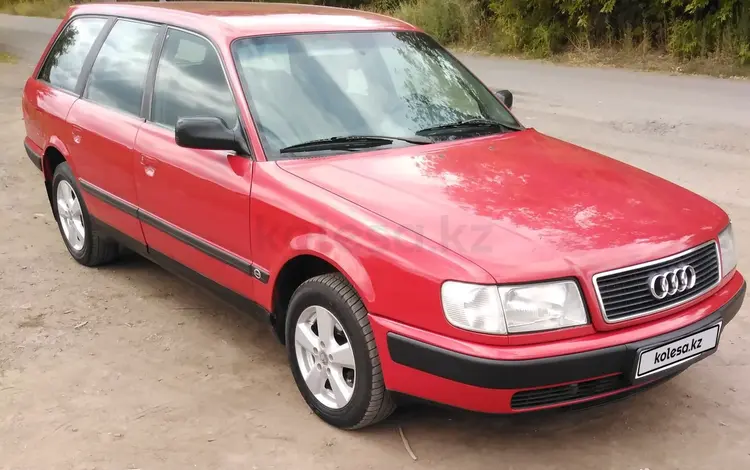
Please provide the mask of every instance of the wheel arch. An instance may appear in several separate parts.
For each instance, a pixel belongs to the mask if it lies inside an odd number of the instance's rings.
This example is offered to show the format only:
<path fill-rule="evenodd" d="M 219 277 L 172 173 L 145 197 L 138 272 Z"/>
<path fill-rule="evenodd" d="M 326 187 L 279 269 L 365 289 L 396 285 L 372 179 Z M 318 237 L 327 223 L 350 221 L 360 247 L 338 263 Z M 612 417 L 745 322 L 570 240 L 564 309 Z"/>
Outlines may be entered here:
<path fill-rule="evenodd" d="M 42 158 L 42 169 L 45 181 L 45 186 L 50 204 L 52 204 L 52 180 L 55 170 L 59 164 L 64 162 L 69 163 L 66 151 L 60 149 L 65 149 L 64 144 L 54 137 L 45 148 Z"/>
<path fill-rule="evenodd" d="M 322 234 L 312 234 L 294 239 L 292 243 L 292 253 L 284 263 L 274 278 L 271 302 L 272 323 L 277 336 L 281 342 L 285 343 L 285 323 L 288 306 L 294 292 L 302 283 L 311 278 L 319 275 L 337 272 L 342 274 L 349 282 L 355 290 L 368 310 L 369 304 L 375 299 L 374 291 L 370 277 L 361 262 L 357 258 L 338 242 Z"/>
<path fill-rule="evenodd" d="M 68 160 L 63 152 L 59 150 L 56 146 L 50 145 L 45 150 L 43 156 L 43 169 L 45 180 L 51 181 L 55 170 L 58 165 Z"/>

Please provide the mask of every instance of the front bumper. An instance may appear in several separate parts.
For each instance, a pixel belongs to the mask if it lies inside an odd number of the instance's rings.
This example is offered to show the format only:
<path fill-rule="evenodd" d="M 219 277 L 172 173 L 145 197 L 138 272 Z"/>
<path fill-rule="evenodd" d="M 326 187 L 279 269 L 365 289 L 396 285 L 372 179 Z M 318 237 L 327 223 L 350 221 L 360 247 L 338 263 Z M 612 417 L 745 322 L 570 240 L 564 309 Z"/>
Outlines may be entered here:
<path fill-rule="evenodd" d="M 387 387 L 394 391 L 436 402 L 476 411 L 495 413 L 513 413 L 574 404 L 626 393 L 649 384 L 665 380 L 715 352 L 718 346 L 640 379 L 634 379 L 639 351 L 665 344 L 696 333 L 721 322 L 722 330 L 735 316 L 743 303 L 746 287 L 744 279 L 737 273 L 735 278 L 726 285 L 722 304 L 707 311 L 700 319 L 680 328 L 659 335 L 576 353 L 522 360 L 498 360 L 455 351 L 439 345 L 414 338 L 407 328 L 401 331 L 390 321 L 381 321 L 376 317 L 372 323 L 381 351 L 387 350 L 387 355 L 380 353 Z M 700 309 L 716 303 L 718 299 L 708 299 Z M 734 294 L 726 301 L 727 294 Z M 722 298 L 719 293 L 712 296 Z"/>

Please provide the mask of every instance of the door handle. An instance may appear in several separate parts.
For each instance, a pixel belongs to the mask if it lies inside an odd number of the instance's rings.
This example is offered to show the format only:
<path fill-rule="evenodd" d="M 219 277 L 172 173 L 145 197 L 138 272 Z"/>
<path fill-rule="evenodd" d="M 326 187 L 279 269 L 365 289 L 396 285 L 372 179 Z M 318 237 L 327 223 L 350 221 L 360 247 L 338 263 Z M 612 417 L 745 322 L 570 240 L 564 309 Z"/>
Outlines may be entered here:
<path fill-rule="evenodd" d="M 143 154 L 140 155 L 141 164 L 145 166 L 146 165 L 152 165 L 152 166 L 156 165 L 157 159 L 154 158 Z"/>
<path fill-rule="evenodd" d="M 145 174 L 149 177 L 154 177 L 155 173 L 157 161 L 155 158 L 145 155 L 141 154 L 140 157 L 140 162 L 144 169 Z"/>
<path fill-rule="evenodd" d="M 82 139 L 81 135 L 82 133 L 82 129 L 76 126 L 72 126 L 72 139 L 75 144 L 80 144 Z"/>

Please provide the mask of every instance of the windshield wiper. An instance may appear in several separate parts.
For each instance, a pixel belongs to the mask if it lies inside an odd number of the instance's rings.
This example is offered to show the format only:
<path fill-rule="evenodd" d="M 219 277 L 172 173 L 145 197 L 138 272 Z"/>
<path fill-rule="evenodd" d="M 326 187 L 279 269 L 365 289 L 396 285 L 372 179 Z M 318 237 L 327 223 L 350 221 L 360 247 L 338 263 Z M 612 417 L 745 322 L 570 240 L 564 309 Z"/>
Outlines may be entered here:
<path fill-rule="evenodd" d="M 447 130 L 474 129 L 483 127 L 500 128 L 507 130 L 516 131 L 522 130 L 521 128 L 504 122 L 480 118 L 473 118 L 475 119 L 470 119 L 427 128 L 420 130 L 415 134 L 420 135 L 424 135 Z"/>
<path fill-rule="evenodd" d="M 392 144 L 394 140 L 402 141 L 418 145 L 433 143 L 431 139 L 422 136 L 406 137 L 377 136 L 363 135 L 353 135 L 351 136 L 342 136 L 313 140 L 286 147 L 279 150 L 280 153 L 288 153 L 304 151 L 345 150 L 349 150 L 378 147 Z"/>

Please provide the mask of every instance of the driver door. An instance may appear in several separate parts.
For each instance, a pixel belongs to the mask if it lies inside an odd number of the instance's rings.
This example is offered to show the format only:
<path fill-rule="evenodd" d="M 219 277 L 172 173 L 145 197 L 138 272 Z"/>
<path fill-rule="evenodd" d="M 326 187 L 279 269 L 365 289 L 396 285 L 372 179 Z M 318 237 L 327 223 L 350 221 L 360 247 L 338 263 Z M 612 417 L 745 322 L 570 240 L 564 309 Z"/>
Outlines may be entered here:
<path fill-rule="evenodd" d="M 252 299 L 252 283 L 247 281 L 250 273 L 250 191 L 253 167 L 252 159 L 220 151 L 191 149 L 176 146 L 174 128 L 178 119 L 184 117 L 221 117 L 230 128 L 237 123 L 237 110 L 217 52 L 206 38 L 180 30 L 169 29 L 158 62 L 153 88 L 149 118 L 139 131 L 136 140 L 135 182 L 143 231 L 149 251 L 155 257 L 167 257 L 223 286 Z"/>

